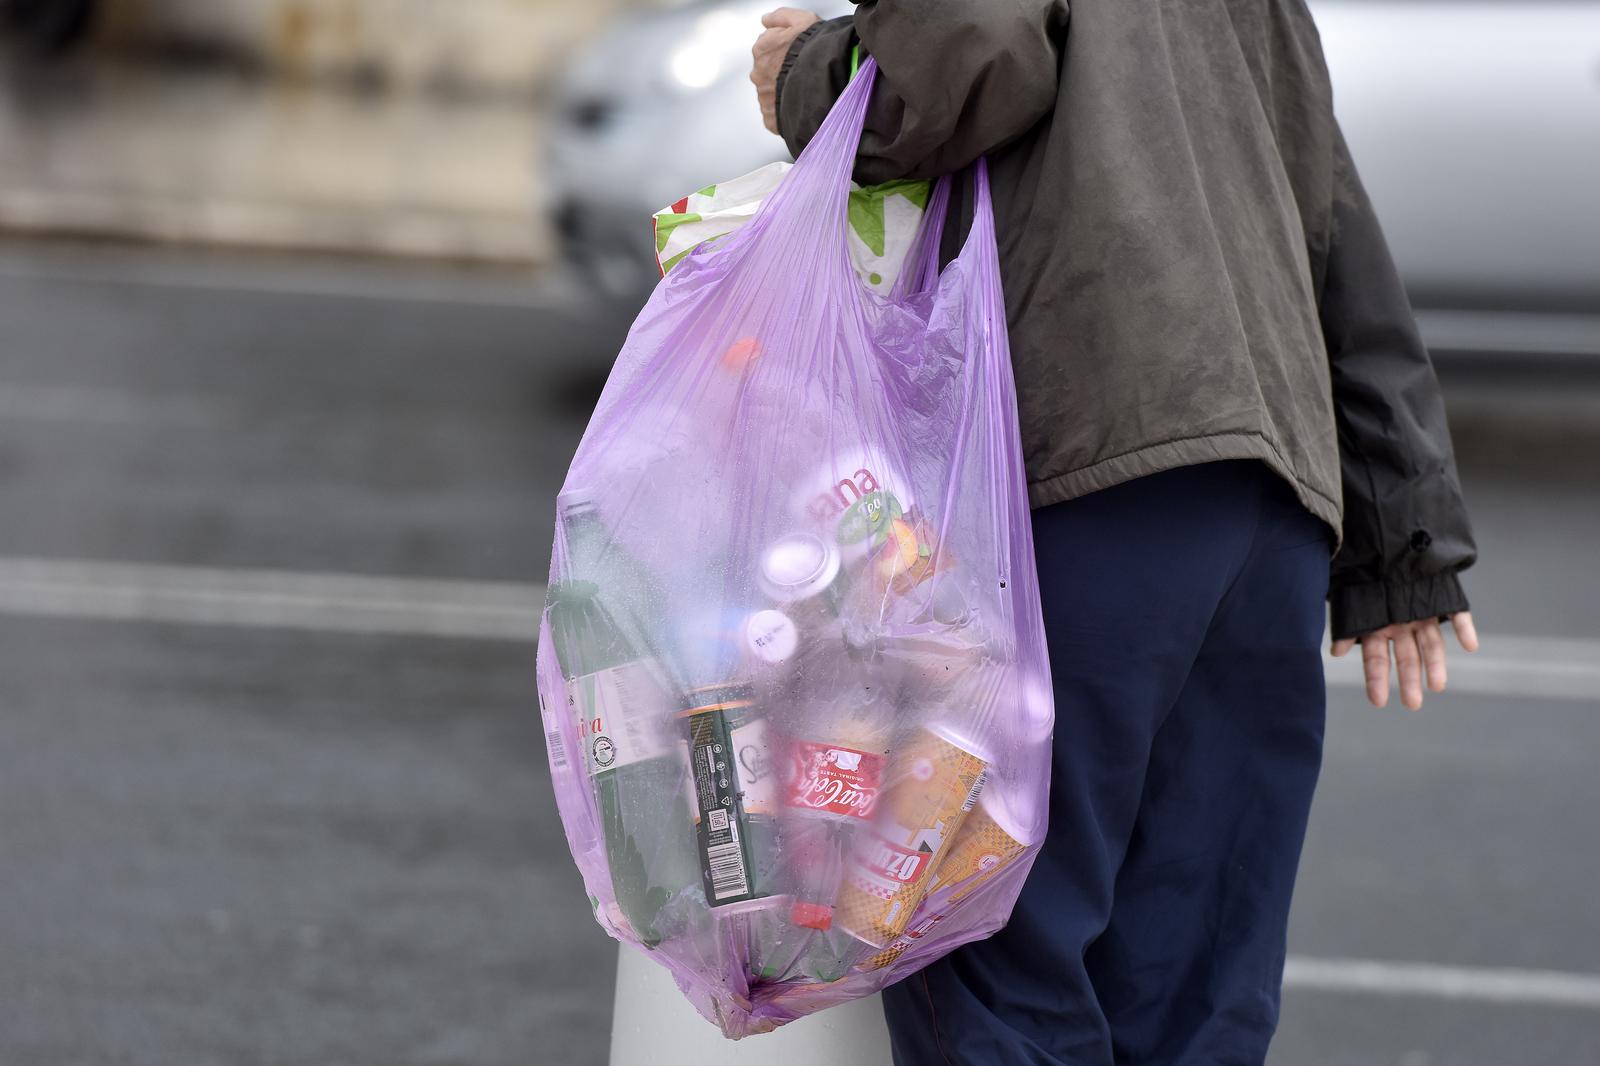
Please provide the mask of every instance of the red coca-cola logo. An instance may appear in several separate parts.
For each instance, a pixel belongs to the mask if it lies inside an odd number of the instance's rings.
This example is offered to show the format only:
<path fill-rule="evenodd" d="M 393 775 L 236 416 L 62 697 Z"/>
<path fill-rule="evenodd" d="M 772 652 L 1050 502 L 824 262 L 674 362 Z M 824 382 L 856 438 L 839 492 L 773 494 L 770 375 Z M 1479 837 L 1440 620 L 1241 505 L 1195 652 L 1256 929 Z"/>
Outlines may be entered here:
<path fill-rule="evenodd" d="M 786 802 L 790 807 L 828 814 L 865 819 L 871 815 L 880 790 L 884 759 L 882 755 L 842 747 L 802 741 L 793 745 L 793 769 L 787 783 Z"/>

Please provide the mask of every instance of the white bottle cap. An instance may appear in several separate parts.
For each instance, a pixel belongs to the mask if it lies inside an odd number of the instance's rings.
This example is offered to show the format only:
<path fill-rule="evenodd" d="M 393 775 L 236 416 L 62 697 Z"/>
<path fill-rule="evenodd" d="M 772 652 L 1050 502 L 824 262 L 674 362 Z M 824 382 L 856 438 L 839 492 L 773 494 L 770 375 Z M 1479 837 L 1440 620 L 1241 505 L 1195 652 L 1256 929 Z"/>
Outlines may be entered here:
<path fill-rule="evenodd" d="M 798 646 L 798 634 L 795 624 L 784 612 L 773 609 L 755 611 L 745 619 L 742 629 L 745 648 L 754 659 L 767 664 L 778 664 L 789 660 L 794 654 Z"/>

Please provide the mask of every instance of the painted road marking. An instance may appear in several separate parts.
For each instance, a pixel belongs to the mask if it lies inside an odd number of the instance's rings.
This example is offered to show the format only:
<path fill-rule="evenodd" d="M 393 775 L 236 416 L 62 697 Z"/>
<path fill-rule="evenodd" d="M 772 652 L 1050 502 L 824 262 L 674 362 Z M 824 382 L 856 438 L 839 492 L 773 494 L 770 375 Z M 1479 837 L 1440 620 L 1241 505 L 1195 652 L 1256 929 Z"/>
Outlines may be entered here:
<path fill-rule="evenodd" d="M 1290 989 L 1396 996 L 1415 996 L 1509 1004 L 1529 1004 L 1600 1009 L 1600 976 L 1539 970 L 1445 966 L 1357 959 L 1288 957 L 1283 982 Z"/>
<path fill-rule="evenodd" d="M 532 583 L 474 582 L 243 569 L 223 569 L 76 560 L 0 557 L 0 614 L 112 620 L 531 641 L 535 640 L 545 587 Z M 1493 635 L 1484 638 L 1488 650 L 1470 655 L 1451 649 L 1450 691 L 1528 698 L 1590 700 L 1600 698 L 1600 641 Z M 1358 652 L 1339 659 L 1324 656 L 1329 686 L 1360 689 L 1364 684 Z"/>
<path fill-rule="evenodd" d="M 494 640 L 533 641 L 537 636 L 544 595 L 543 585 L 410 579 L 342 574 L 188 567 L 75 560 L 0 557 L 0 615 L 249 627 Z"/>

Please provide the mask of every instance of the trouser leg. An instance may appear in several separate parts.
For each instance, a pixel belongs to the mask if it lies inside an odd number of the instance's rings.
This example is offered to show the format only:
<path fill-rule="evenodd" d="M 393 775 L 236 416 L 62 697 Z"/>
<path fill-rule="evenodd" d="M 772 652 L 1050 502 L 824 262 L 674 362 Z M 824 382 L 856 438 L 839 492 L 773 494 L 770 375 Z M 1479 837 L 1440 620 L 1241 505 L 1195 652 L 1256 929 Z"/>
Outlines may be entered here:
<path fill-rule="evenodd" d="M 1262 493 L 1258 463 L 1226 462 L 1173 469 L 1035 512 L 1035 542 L 1057 711 L 1048 835 L 1007 926 L 991 939 L 964 947 L 884 992 L 897 1066 L 1033 1066 L 1110 1066 L 1113 1036 L 1084 957 L 1112 918 L 1116 879 L 1139 815 L 1155 733 L 1181 693 L 1219 603 L 1248 555 Z"/>
<path fill-rule="evenodd" d="M 1117 879 L 1110 923 L 1088 951 L 1086 965 L 1111 1030 L 1116 1063 L 1129 1065 L 1260 1066 L 1276 1026 L 1290 901 L 1321 755 L 1325 712 L 1325 685 L 1320 647 L 1330 548 L 1328 529 L 1297 503 L 1286 485 L 1266 480 L 1261 518 L 1250 554 L 1221 601 L 1178 699 L 1154 736 L 1139 815 Z"/>

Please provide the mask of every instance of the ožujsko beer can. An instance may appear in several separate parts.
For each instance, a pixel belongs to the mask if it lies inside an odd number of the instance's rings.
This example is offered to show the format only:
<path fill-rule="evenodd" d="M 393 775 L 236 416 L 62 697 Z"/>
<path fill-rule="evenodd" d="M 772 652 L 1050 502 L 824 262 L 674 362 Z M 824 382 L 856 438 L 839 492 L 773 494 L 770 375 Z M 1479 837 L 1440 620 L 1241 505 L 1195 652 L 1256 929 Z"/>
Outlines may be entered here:
<path fill-rule="evenodd" d="M 947 917 L 951 909 L 997 875 L 1037 840 L 1037 830 L 1024 818 L 1020 818 L 1009 797 L 989 781 L 974 810 L 968 814 L 944 858 L 936 866 L 923 895 L 935 906 L 918 911 L 916 921 L 881 951 L 860 963 L 863 970 L 877 970 L 892 964 Z"/>
<path fill-rule="evenodd" d="M 965 898 L 992 878 L 1036 841 L 1035 828 L 1013 808 L 1011 798 L 990 783 L 975 808 L 964 821 L 948 853 L 934 870 L 928 886 L 928 893 L 954 888 L 949 901 L 952 905 Z"/>
<path fill-rule="evenodd" d="M 872 971 L 884 968 L 892 964 L 943 921 L 946 915 L 943 909 L 921 917 L 911 926 L 898 936 L 882 950 L 860 962 L 859 969 L 866 971 Z"/>
<path fill-rule="evenodd" d="M 853 936 L 874 947 L 885 948 L 904 931 L 928 887 L 931 873 L 948 851 L 983 787 L 988 761 L 977 745 L 943 724 L 920 729 L 903 750 L 894 756 L 878 819 L 853 856 L 836 909 L 837 923 Z"/>

